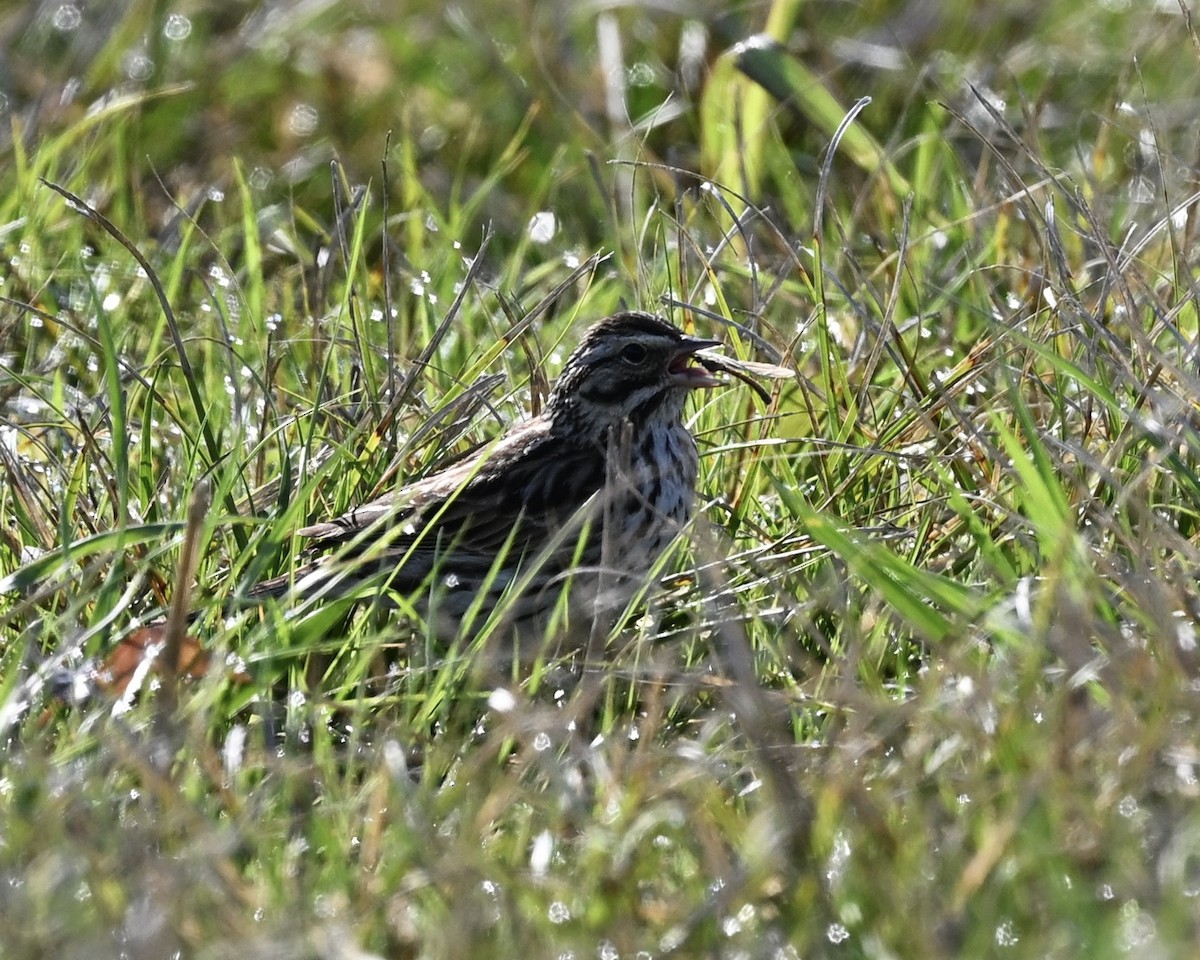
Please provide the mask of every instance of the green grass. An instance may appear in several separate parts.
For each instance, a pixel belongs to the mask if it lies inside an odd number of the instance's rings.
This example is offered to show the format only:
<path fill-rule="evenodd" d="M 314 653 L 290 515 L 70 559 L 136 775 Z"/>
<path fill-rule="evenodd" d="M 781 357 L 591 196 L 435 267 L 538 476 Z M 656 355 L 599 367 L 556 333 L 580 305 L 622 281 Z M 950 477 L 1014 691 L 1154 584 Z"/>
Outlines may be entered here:
<path fill-rule="evenodd" d="M 0 680 L 0 919 L 4 957 L 141 956 L 1191 957 L 1200 930 L 1198 563 L 1200 556 L 1194 109 L 1198 44 L 1173 8 L 1051 2 L 1019 14 L 945 3 L 931 25 L 898 4 L 775 4 L 696 12 L 688 22 L 652 6 L 569 10 L 531 0 L 513 5 L 190 5 L 186 31 L 156 4 L 94 5 L 73 30 L 70 11 L 30 4 L 2 9 L 7 130 L 0 180 Z M 623 306 L 653 309 L 723 339 L 734 354 L 796 368 L 766 408 L 742 385 L 703 395 L 691 410 L 702 453 L 701 518 L 664 567 L 664 586 L 577 683 L 578 657 L 497 671 L 469 641 L 445 651 L 377 609 L 287 605 L 229 614 L 249 584 L 294 568 L 298 528 L 431 470 L 536 408 L 583 328 Z M 206 677 L 66 708 L 50 689 L 59 671 L 92 664 L 183 597 L 215 666 Z M 550 210 L 558 232 L 541 243 L 527 225 Z M 198 542 L 194 576 L 179 574 L 188 529 Z M 186 522 L 198 487 L 212 506 Z M 843 117 L 870 96 L 828 154 Z"/>

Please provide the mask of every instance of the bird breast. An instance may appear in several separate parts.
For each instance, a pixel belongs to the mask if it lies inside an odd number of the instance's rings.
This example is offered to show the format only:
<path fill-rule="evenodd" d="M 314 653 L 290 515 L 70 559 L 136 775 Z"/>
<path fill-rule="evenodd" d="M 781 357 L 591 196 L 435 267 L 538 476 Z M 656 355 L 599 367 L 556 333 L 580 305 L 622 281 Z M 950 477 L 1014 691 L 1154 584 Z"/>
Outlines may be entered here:
<path fill-rule="evenodd" d="M 694 499 L 698 465 L 697 449 L 691 435 L 681 423 L 645 431 L 633 438 L 627 468 L 627 483 L 621 484 L 618 478 L 617 496 L 606 518 L 605 539 L 619 550 L 620 564 L 627 569 L 648 570 L 690 517 Z"/>

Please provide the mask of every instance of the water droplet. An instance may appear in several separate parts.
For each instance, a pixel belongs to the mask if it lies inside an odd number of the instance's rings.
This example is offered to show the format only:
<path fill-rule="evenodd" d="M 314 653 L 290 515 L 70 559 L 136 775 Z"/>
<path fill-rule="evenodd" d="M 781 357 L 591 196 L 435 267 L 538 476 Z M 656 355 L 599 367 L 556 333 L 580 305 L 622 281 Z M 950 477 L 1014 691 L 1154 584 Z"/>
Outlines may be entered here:
<path fill-rule="evenodd" d="M 72 3 L 66 3 L 59 6 L 52 15 L 51 21 L 54 29 L 63 32 L 70 32 L 78 28 L 82 21 L 82 14 L 80 8 Z"/>
<path fill-rule="evenodd" d="M 542 244 L 550 242 L 557 232 L 557 223 L 555 213 L 547 211 L 540 211 L 533 216 L 529 222 L 528 231 L 530 239 L 533 243 Z"/>
<path fill-rule="evenodd" d="M 135 81 L 147 81 L 154 73 L 154 61 L 142 51 L 128 51 L 122 58 L 123 71 L 128 78 Z"/>
<path fill-rule="evenodd" d="M 301 103 L 294 106 L 291 111 L 288 120 L 288 128 L 292 134 L 302 137 L 310 136 L 315 132 L 319 124 L 319 113 L 316 108 L 308 104 Z"/>
<path fill-rule="evenodd" d="M 237 724 L 229 732 L 223 745 L 222 758 L 225 774 L 231 775 L 239 771 L 242 767 L 247 737 L 247 731 L 244 725 Z"/>
<path fill-rule="evenodd" d="M 190 20 L 181 14 L 173 13 L 166 18 L 163 28 L 163 35 L 169 40 L 180 41 L 189 36 L 192 28 Z"/>
<path fill-rule="evenodd" d="M 543 831 L 534 840 L 530 856 L 530 870 L 534 877 L 544 877 L 549 866 L 554 847 L 553 838 L 549 831 Z"/>
<path fill-rule="evenodd" d="M 850 937 L 850 933 L 846 927 L 839 923 L 831 923 L 827 929 L 826 937 L 831 943 L 838 944 L 842 943 Z"/>

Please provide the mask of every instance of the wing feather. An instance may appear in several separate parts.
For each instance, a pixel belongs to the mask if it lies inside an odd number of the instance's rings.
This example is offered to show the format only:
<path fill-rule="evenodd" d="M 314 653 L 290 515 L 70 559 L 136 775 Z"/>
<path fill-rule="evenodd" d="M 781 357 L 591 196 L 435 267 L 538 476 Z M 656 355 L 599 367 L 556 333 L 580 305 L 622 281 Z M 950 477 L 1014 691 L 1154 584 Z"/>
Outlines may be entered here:
<path fill-rule="evenodd" d="M 374 550 L 369 564 L 373 569 L 409 556 L 415 572 L 432 567 L 434 555 L 453 547 L 455 554 L 489 563 L 510 539 L 514 556 L 539 548 L 593 494 L 605 484 L 605 453 L 595 444 L 580 445 L 553 431 L 546 422 L 534 420 L 464 461 L 354 509 L 333 520 L 315 524 L 298 531 L 320 550 L 351 544 L 349 556 Z M 381 552 L 369 531 L 378 531 L 388 544 Z"/>

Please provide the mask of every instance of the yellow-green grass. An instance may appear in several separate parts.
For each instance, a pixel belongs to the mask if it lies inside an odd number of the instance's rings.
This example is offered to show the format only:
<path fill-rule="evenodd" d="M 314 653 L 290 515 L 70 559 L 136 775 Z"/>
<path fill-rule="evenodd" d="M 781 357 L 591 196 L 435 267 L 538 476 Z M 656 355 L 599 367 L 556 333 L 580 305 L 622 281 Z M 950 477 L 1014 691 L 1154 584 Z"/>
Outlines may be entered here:
<path fill-rule="evenodd" d="M 483 2 L 471 5 L 131 5 L 66 13 L 54 5 L 1 12 L 12 63 L 0 188 L 0 579 L 0 893 L 3 956 L 350 956 L 1189 957 L 1200 932 L 1197 535 L 1195 224 L 1197 43 L 1174 9 L 1054 2 L 1018 14 L 944 3 L 930 25 L 912 4 L 774 5 L 692 12 Z M 461 455 L 537 405 L 583 328 L 623 306 L 656 310 L 726 341 L 736 354 L 796 368 L 767 408 L 739 384 L 699 397 L 690 415 L 702 449 L 701 518 L 663 567 L 664 585 L 583 669 L 578 656 L 494 670 L 469 642 L 446 650 L 407 629 L 401 611 L 237 603 L 248 585 L 296 564 L 296 529 Z M 49 682 L 103 657 L 138 625 L 159 617 L 186 590 L 216 670 L 175 690 L 61 706 Z M 194 578 L 179 577 L 188 506 L 199 486 L 209 490 Z M 556 216 L 552 238 L 529 228 L 542 212 Z"/>

